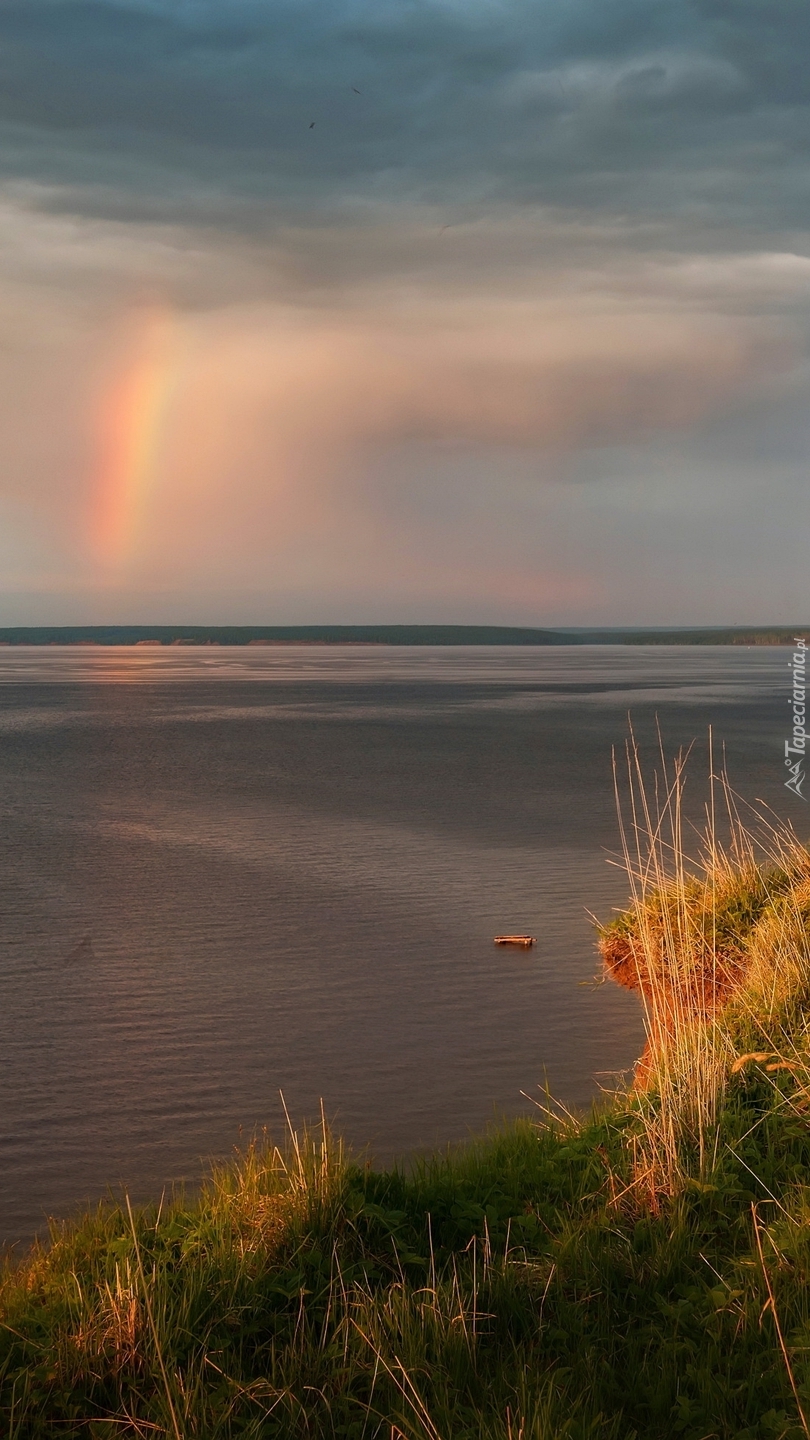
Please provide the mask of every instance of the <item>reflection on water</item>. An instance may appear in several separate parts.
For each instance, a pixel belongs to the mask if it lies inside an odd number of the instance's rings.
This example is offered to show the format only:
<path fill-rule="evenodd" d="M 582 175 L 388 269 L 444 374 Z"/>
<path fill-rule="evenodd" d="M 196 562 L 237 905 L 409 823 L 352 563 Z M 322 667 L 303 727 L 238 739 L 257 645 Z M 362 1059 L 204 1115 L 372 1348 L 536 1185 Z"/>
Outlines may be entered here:
<path fill-rule="evenodd" d="M 117 650 L 0 650 L 0 1114 L 0 1235 L 11 1240 L 121 1179 L 144 1196 L 172 1177 L 198 1175 L 200 1156 L 227 1152 L 240 1134 L 266 1122 L 278 1130 L 280 1088 L 294 1116 L 314 1115 L 320 1098 L 348 1138 L 382 1156 L 462 1136 L 500 1112 L 516 1113 L 545 1081 L 569 1103 L 587 1103 L 599 1080 L 631 1064 L 642 1042 L 636 1002 L 614 987 L 592 987 L 595 959 L 586 907 L 604 914 L 624 899 L 626 883 L 605 858 L 616 846 L 610 746 L 623 740 L 628 707 L 645 742 L 652 742 L 656 712 L 672 748 L 714 728 L 738 787 L 795 816 L 800 806 L 782 788 L 785 651 L 645 648 L 439 649 L 281 647 Z M 491 937 L 508 929 L 539 936 L 533 952 L 495 950 Z"/>
<path fill-rule="evenodd" d="M 233 646 L 12 646 L 0 648 L 0 683 L 150 683 L 196 681 L 316 682 L 370 685 L 408 681 L 443 684 L 538 685 L 547 696 L 580 688 L 584 697 L 604 692 L 654 692 L 663 696 L 676 691 L 684 698 L 732 697 L 774 687 L 774 656 L 785 657 L 783 649 L 723 647 L 599 646 L 545 647 L 523 646 L 484 646 L 280 645 Z"/>

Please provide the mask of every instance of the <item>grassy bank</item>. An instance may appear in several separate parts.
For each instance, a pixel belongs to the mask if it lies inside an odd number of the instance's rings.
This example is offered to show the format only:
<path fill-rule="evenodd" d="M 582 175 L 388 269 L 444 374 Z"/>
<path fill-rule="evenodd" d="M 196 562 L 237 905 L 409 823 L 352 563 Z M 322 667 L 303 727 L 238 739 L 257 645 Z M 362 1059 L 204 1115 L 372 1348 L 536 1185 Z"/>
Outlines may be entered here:
<path fill-rule="evenodd" d="M 636 1085 L 589 1119 L 540 1115 L 408 1171 L 375 1172 L 348 1159 L 321 1133 L 279 1149 L 257 1146 L 214 1174 L 200 1197 L 139 1211 L 109 1206 L 62 1230 L 5 1277 L 0 1295 L 0 1432 L 16 1439 L 39 1436 L 354 1437 L 358 1440 L 548 1440 L 559 1437 L 773 1440 L 810 1434 L 810 972 L 810 855 L 785 832 L 766 828 L 753 839 L 739 823 L 729 796 L 726 848 L 719 846 L 712 817 L 696 864 L 683 860 L 678 776 L 653 815 L 633 773 L 626 858 L 634 897 L 628 910 L 601 931 L 606 968 L 641 994 L 650 1042 Z"/>
<path fill-rule="evenodd" d="M 776 1325 L 777 1316 L 800 1397 L 810 1396 L 810 1130 L 788 1098 L 788 1082 L 754 1066 L 732 1086 L 711 1179 L 692 1183 L 655 1212 L 637 1200 L 632 1187 L 633 1109 L 569 1130 L 518 1125 L 453 1157 L 427 1163 L 414 1175 L 367 1173 L 308 1144 L 286 1169 L 277 1154 L 255 1151 L 216 1178 L 199 1201 L 136 1214 L 111 1208 L 64 1230 L 6 1281 L 2 1298 L 2 1424 L 8 1436 L 242 1436 L 527 1437 L 798 1436 L 804 1433 Z"/>

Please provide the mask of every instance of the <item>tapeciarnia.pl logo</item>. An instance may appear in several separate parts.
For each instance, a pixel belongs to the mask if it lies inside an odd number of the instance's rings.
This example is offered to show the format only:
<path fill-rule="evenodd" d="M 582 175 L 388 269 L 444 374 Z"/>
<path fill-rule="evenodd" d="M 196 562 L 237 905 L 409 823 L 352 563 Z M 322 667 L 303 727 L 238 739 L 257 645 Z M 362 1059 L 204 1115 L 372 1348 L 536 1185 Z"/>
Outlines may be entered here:
<path fill-rule="evenodd" d="M 793 652 L 790 667 L 792 674 L 792 740 L 785 740 L 785 764 L 790 774 L 784 785 L 801 799 L 806 800 L 801 790 L 806 778 L 804 764 L 807 743 L 806 718 L 806 667 L 807 643 L 804 638 L 795 637 L 796 648 Z"/>

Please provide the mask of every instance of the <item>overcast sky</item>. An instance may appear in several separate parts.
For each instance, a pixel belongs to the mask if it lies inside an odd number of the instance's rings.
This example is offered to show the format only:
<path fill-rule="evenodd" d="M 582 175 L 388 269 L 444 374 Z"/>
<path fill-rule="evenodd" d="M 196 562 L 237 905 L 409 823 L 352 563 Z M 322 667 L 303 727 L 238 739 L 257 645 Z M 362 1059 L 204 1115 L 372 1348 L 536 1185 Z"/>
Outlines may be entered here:
<path fill-rule="evenodd" d="M 810 410 L 810 7 L 805 0 L 198 0 L 5 0 L 0 9 L 0 624 L 164 620 L 271 623 L 420 621 L 591 624 L 806 623 Z"/>

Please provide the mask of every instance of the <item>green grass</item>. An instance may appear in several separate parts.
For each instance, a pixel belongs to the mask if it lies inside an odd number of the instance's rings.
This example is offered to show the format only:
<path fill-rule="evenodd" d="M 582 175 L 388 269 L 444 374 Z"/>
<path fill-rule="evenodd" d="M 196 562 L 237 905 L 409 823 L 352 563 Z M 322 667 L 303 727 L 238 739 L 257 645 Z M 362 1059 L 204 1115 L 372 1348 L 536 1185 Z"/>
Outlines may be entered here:
<path fill-rule="evenodd" d="M 640 787 L 633 801 L 633 845 L 625 850 L 633 897 L 629 911 L 602 931 L 603 948 L 622 962 L 624 981 L 641 980 L 650 1051 L 638 1088 L 614 1097 L 598 1115 L 517 1123 L 409 1169 L 371 1170 L 331 1146 L 325 1129 L 281 1151 L 259 1144 L 214 1174 L 199 1196 L 137 1211 L 110 1205 L 61 1228 L 0 1280 L 0 1435 L 18 1440 L 52 1437 L 292 1440 L 598 1440 L 810 1440 L 810 942 L 810 854 L 790 833 L 770 829 L 758 849 L 733 818 L 731 850 L 719 848 L 711 820 L 698 867 L 687 865 L 680 847 L 679 774 L 666 799 L 669 839 Z M 713 992 L 722 962 L 737 988 Z"/>
<path fill-rule="evenodd" d="M 28 1436 L 381 1437 L 535 1440 L 547 1437 L 763 1437 L 792 1437 L 804 1434 L 768 1298 L 769 1281 L 801 1402 L 810 1410 L 810 1128 L 795 1107 L 793 1077 L 751 1064 L 730 1082 L 711 1181 L 690 1183 L 654 1212 L 633 1193 L 630 1137 L 640 1121 L 631 1101 L 576 1127 L 518 1123 L 459 1151 L 423 1162 L 412 1173 L 367 1171 L 309 1141 L 283 1163 L 277 1151 L 255 1149 L 216 1176 L 200 1198 L 134 1214 L 110 1206 L 54 1233 L 52 1242 L 7 1275 L 0 1299 L 0 1432 L 17 1440 Z M 767 1279 L 758 1255 L 752 1205 L 757 1204 Z"/>

